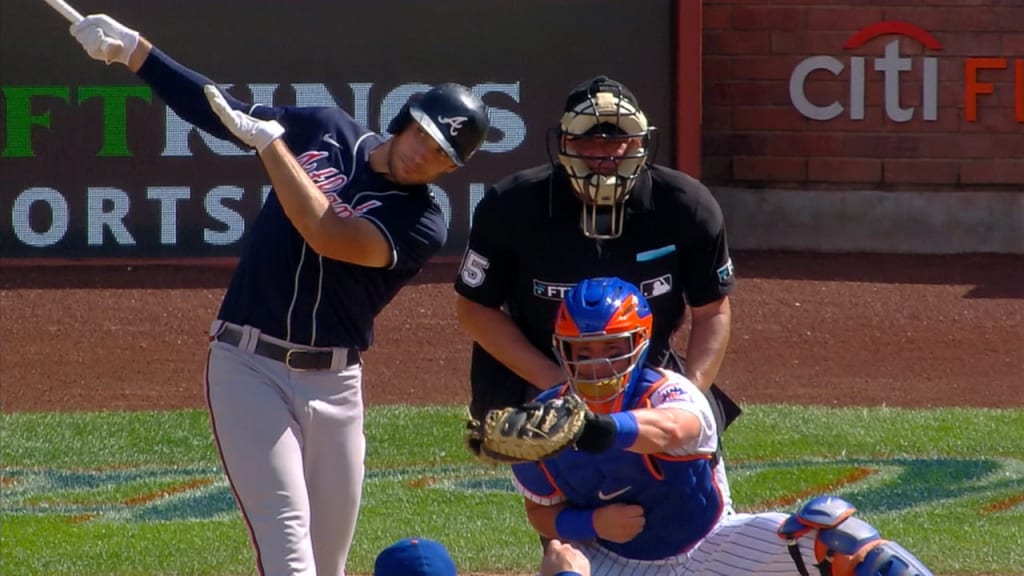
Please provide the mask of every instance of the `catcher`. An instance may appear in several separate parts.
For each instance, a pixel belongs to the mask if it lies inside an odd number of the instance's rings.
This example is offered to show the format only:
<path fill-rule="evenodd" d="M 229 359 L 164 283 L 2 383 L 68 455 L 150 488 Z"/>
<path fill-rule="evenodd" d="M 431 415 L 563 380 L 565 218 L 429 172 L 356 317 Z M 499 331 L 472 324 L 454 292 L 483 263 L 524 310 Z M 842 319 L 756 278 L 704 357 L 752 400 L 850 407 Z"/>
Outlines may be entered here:
<path fill-rule="evenodd" d="M 535 403 L 491 412 L 483 422 L 469 421 L 468 444 L 486 462 L 510 462 L 518 490 L 524 495 L 528 521 L 542 537 L 560 539 L 578 548 L 590 560 L 593 576 L 620 576 L 631 574 L 685 576 L 711 574 L 809 574 L 809 567 L 830 576 L 932 576 L 915 556 L 896 543 L 882 540 L 875 528 L 854 516 L 854 506 L 841 498 L 825 496 L 812 499 L 793 515 L 778 513 L 743 514 L 732 511 L 725 471 L 711 462 L 718 440 L 714 417 L 706 396 L 690 381 L 678 373 L 644 366 L 653 321 L 649 305 L 637 287 L 616 278 L 597 278 L 581 282 L 567 294 L 558 311 L 553 339 L 557 358 L 568 375 L 568 383 L 543 392 Z"/>

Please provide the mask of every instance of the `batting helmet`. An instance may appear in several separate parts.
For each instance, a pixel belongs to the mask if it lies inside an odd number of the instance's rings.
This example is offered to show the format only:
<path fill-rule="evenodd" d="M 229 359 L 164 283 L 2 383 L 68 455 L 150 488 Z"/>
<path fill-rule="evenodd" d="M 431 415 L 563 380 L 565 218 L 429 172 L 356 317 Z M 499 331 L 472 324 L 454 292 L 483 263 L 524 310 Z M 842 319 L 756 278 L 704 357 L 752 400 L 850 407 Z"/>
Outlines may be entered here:
<path fill-rule="evenodd" d="M 490 123 L 486 107 L 480 98 L 471 92 L 467 87 L 454 83 L 443 83 L 422 94 L 417 94 L 410 98 L 395 117 L 389 124 L 387 129 L 390 134 L 400 134 L 413 119 L 438 143 L 456 165 L 463 166 L 478 149 L 486 138 Z"/>
<path fill-rule="evenodd" d="M 553 342 L 557 358 L 568 373 L 570 386 L 579 397 L 586 401 L 594 412 L 608 413 L 619 410 L 625 397 L 629 396 L 632 385 L 645 362 L 653 325 L 653 316 L 648 302 L 637 287 L 619 278 L 610 277 L 583 280 L 568 291 L 558 310 L 553 337 Z M 604 345 L 600 350 L 587 346 Z"/>

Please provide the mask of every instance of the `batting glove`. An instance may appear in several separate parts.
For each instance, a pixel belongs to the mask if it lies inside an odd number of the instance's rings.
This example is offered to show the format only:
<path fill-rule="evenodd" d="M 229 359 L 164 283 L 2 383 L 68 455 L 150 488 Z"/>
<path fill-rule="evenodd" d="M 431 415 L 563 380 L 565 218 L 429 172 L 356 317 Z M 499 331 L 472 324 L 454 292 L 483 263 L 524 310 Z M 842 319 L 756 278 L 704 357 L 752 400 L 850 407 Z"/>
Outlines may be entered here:
<path fill-rule="evenodd" d="M 272 142 L 282 136 L 285 131 L 282 125 L 274 120 L 264 121 L 253 117 L 240 111 L 232 109 L 216 86 L 212 85 L 205 85 L 204 91 L 211 108 L 221 121 L 239 140 L 261 152 Z"/>
<path fill-rule="evenodd" d="M 104 14 L 88 16 L 70 27 L 70 33 L 83 47 L 88 55 L 94 59 L 103 61 L 108 65 L 113 62 L 117 62 L 127 65 L 131 56 L 139 45 L 139 32 L 126 27 L 117 21 Z"/>

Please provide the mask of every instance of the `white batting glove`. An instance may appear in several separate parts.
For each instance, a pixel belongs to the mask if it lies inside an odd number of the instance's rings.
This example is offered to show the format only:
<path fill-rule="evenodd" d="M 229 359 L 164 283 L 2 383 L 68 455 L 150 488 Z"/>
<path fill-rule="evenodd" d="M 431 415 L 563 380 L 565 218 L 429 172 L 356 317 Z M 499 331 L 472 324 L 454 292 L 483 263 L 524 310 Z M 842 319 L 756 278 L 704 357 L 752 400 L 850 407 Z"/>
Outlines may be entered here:
<path fill-rule="evenodd" d="M 70 33 L 83 47 L 88 55 L 94 59 L 103 61 L 108 65 L 113 62 L 117 62 L 127 65 L 131 56 L 139 45 L 139 32 L 126 27 L 117 21 L 104 14 L 98 14 L 88 16 L 70 27 Z"/>
<path fill-rule="evenodd" d="M 242 112 L 231 108 L 218 88 L 213 85 L 205 85 L 204 91 L 211 108 L 224 124 L 239 140 L 261 152 L 272 142 L 282 136 L 285 131 L 282 125 L 275 120 L 263 121 Z"/>

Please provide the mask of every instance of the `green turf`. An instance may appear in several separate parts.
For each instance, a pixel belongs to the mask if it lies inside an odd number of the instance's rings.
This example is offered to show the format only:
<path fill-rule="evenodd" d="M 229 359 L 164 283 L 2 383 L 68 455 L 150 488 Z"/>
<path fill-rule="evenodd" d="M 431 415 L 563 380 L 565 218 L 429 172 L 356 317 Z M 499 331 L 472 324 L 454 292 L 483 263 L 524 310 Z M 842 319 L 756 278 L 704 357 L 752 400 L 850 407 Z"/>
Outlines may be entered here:
<path fill-rule="evenodd" d="M 253 574 L 246 533 L 219 468 L 205 412 L 156 412 L 0 415 L 0 488 L 0 575 Z M 744 510 L 792 509 L 796 502 L 825 490 L 856 502 L 861 516 L 918 554 L 939 574 L 1021 574 L 1024 558 L 1024 416 L 1021 410 L 970 410 L 832 409 L 790 406 L 751 406 L 726 435 L 727 461 L 736 506 Z M 370 573 L 375 552 L 396 539 L 424 534 L 444 542 L 465 571 L 502 570 L 526 572 L 536 567 L 537 540 L 523 518 L 521 499 L 513 493 L 508 473 L 476 466 L 460 445 L 464 408 L 445 407 L 417 408 L 391 406 L 372 409 L 367 415 L 368 467 L 363 506 L 350 564 L 353 573 Z"/>

